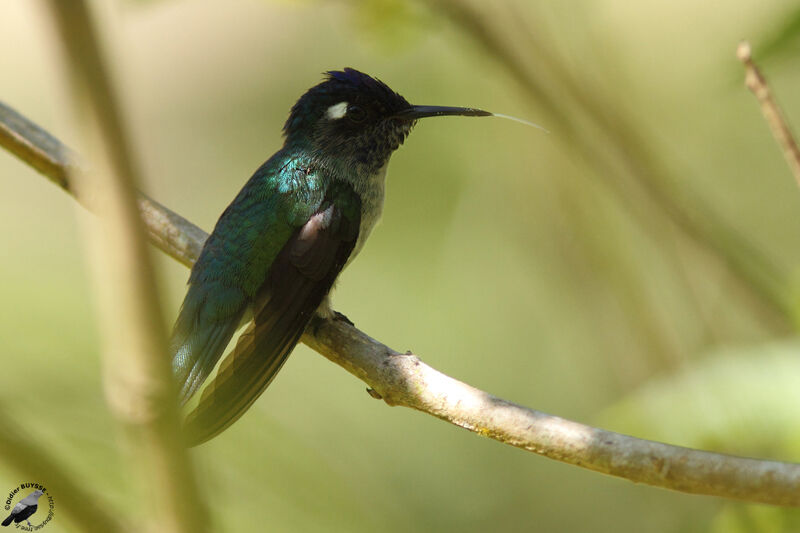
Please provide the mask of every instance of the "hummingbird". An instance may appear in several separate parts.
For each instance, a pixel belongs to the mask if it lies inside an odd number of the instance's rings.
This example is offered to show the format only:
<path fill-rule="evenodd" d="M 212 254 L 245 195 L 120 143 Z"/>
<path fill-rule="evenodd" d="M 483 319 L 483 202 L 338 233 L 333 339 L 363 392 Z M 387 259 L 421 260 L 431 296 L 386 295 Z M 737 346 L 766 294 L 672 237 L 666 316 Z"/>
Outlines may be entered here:
<path fill-rule="evenodd" d="M 248 323 L 231 352 L 222 362 L 213 380 L 205 388 L 196 407 L 185 417 L 184 432 L 192 447 L 213 438 L 241 417 L 272 381 L 314 317 L 347 319 L 331 310 L 329 295 L 340 272 L 359 254 L 383 211 L 387 166 L 392 153 L 400 147 L 419 118 L 442 116 L 503 116 L 474 108 L 413 105 L 378 79 L 351 68 L 326 72 L 324 80 L 304 93 L 292 108 L 283 129 L 285 140 L 282 148 L 260 166 L 220 217 L 191 271 L 187 291 L 171 336 L 172 369 L 179 388 L 179 400 L 183 406 L 206 381 L 241 324 Z"/>

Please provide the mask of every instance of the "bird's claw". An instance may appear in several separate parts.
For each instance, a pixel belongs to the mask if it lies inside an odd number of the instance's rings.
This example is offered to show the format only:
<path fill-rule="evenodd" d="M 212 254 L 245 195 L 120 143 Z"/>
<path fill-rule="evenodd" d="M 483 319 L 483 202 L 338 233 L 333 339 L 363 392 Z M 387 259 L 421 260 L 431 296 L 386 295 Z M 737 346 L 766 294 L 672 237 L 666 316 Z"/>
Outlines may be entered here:
<path fill-rule="evenodd" d="M 345 322 L 347 324 L 351 326 L 354 326 L 354 324 L 347 316 L 340 312 L 336 311 L 334 311 L 334 315 L 333 320 Z"/>

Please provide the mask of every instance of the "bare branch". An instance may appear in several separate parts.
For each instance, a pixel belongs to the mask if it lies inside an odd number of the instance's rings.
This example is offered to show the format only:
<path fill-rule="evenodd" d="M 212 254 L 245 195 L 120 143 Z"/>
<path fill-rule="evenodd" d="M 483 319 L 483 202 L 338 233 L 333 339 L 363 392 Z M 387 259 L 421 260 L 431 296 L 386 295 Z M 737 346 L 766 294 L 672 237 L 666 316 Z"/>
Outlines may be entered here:
<path fill-rule="evenodd" d="M 399 405 L 413 408 L 495 440 L 567 463 L 637 482 L 688 493 L 703 494 L 778 505 L 800 506 L 800 464 L 744 458 L 668 445 L 627 436 L 587 426 L 520 406 L 493 396 L 447 376 L 426 365 L 414 354 L 400 354 L 342 321 L 315 321 L 303 338 L 303 342 L 366 383 L 390 405 Z M 172 256 L 189 257 L 187 251 L 201 248 L 205 235 L 202 231 L 155 202 L 151 211 L 143 211 L 145 219 L 154 215 L 167 222 L 165 231 L 173 233 L 172 241 L 183 243 L 178 253 L 164 243 L 166 239 L 151 236 L 151 242 Z M 145 220 L 152 231 L 157 231 L 158 225 Z M 188 224 L 192 230 L 181 233 Z M 28 121 L 26 128 L 37 128 Z"/>
<path fill-rule="evenodd" d="M 0 101 L 0 144 L 74 197 L 91 211 L 92 207 L 86 196 L 77 195 L 66 177 L 80 169 L 78 156 L 62 143 L 40 127 L 5 104 Z M 197 258 L 207 235 L 204 231 L 182 217 L 143 194 L 137 192 L 137 200 L 148 237 L 153 244 L 168 255 L 187 266 L 191 266 Z"/>
<path fill-rule="evenodd" d="M 762 113 L 770 128 L 774 137 L 781 149 L 799 187 L 800 185 L 800 151 L 780 108 L 774 99 L 766 80 L 763 76 L 752 58 L 750 44 L 746 40 L 737 47 L 737 57 L 745 66 L 745 85 L 756 97 L 761 107 Z"/>
<path fill-rule="evenodd" d="M 103 350 L 106 400 L 113 414 L 133 439 L 141 466 L 135 473 L 142 476 L 148 489 L 149 500 L 147 517 L 158 530 L 167 533 L 199 533 L 208 530 L 208 521 L 191 465 L 181 437 L 175 387 L 171 378 L 167 355 L 167 337 L 155 288 L 155 278 L 143 232 L 141 214 L 134 194 L 141 175 L 128 132 L 99 33 L 86 0 L 49 0 L 48 7 L 61 41 L 75 103 L 90 146 L 96 147 L 92 154 L 96 170 L 90 173 L 73 166 L 67 170 L 65 184 L 75 181 L 83 196 L 90 189 L 102 221 L 86 232 L 96 269 L 94 278 L 102 309 L 100 324 L 105 346 Z"/>
<path fill-rule="evenodd" d="M 401 354 L 371 338 L 357 329 L 340 321 L 316 320 L 303 338 L 303 342 L 365 382 L 390 405 L 405 406 L 427 413 L 483 436 L 560 461 L 636 482 L 689 493 L 711 495 L 757 502 L 791 506 L 800 506 L 800 464 L 744 458 L 675 446 L 628 436 L 592 427 L 547 414 L 504 400 L 445 375 L 424 363 L 412 353 Z"/>

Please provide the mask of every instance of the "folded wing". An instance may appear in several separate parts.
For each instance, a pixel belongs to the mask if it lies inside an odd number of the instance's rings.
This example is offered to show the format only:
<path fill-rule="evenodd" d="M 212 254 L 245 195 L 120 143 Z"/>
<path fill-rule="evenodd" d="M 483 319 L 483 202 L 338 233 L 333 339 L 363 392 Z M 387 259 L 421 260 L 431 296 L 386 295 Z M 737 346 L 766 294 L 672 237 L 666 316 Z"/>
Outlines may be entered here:
<path fill-rule="evenodd" d="M 185 431 L 192 446 L 201 443 L 217 435 L 238 419 L 268 386 L 302 335 L 312 316 L 332 287 L 336 278 L 344 267 L 357 241 L 360 223 L 360 199 L 348 184 L 334 183 L 330 188 L 321 205 L 305 224 L 296 230 L 278 254 L 257 294 L 253 307 L 254 320 L 240 337 L 233 351 L 222 363 L 217 375 L 204 391 L 198 406 L 188 415 L 185 424 Z"/>

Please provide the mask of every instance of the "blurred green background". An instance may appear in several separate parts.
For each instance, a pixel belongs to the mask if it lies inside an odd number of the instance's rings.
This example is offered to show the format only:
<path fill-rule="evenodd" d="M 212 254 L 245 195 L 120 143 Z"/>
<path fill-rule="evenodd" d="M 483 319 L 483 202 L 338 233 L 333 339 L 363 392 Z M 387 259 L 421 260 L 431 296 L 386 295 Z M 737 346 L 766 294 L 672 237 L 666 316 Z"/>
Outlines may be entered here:
<path fill-rule="evenodd" d="M 334 305 L 368 333 L 398 350 L 411 349 L 441 371 L 512 401 L 605 428 L 677 444 L 789 461 L 800 461 L 800 343 L 795 342 L 800 256 L 800 194 L 756 106 L 734 54 L 738 40 L 748 37 L 789 118 L 800 125 L 800 13 L 792 0 L 705 2 L 631 2 L 616 0 L 545 2 L 414 1 L 324 2 L 130 0 L 103 4 L 102 20 L 118 51 L 115 61 L 149 181 L 144 191 L 207 230 L 257 166 L 281 145 L 280 131 L 291 104 L 327 70 L 350 65 L 379 77 L 413 103 L 473 106 L 532 119 L 551 130 L 549 135 L 504 120 L 440 119 L 422 122 L 392 161 L 383 222 L 339 282 Z M 369 399 L 364 384 L 301 345 L 268 391 L 240 422 L 214 441 L 192 452 L 217 531 L 606 531 L 657 532 L 800 531 L 800 513 L 668 492 L 562 465 L 465 432 L 427 416 Z M 143 516 L 135 465 L 104 404 L 93 303 L 79 225 L 90 218 L 75 201 L 8 154 L 0 154 L 2 257 L 0 264 L 0 403 L 83 482 L 127 514 Z M 38 2 L 7 0 L 0 5 L 0 98 L 80 151 L 50 26 Z M 186 268 L 156 253 L 166 316 L 175 317 L 188 275 Z M 0 492 L 17 486 L 23 480 L 0 461 Z M 48 531 L 70 531 L 55 494 L 56 516 Z"/>

